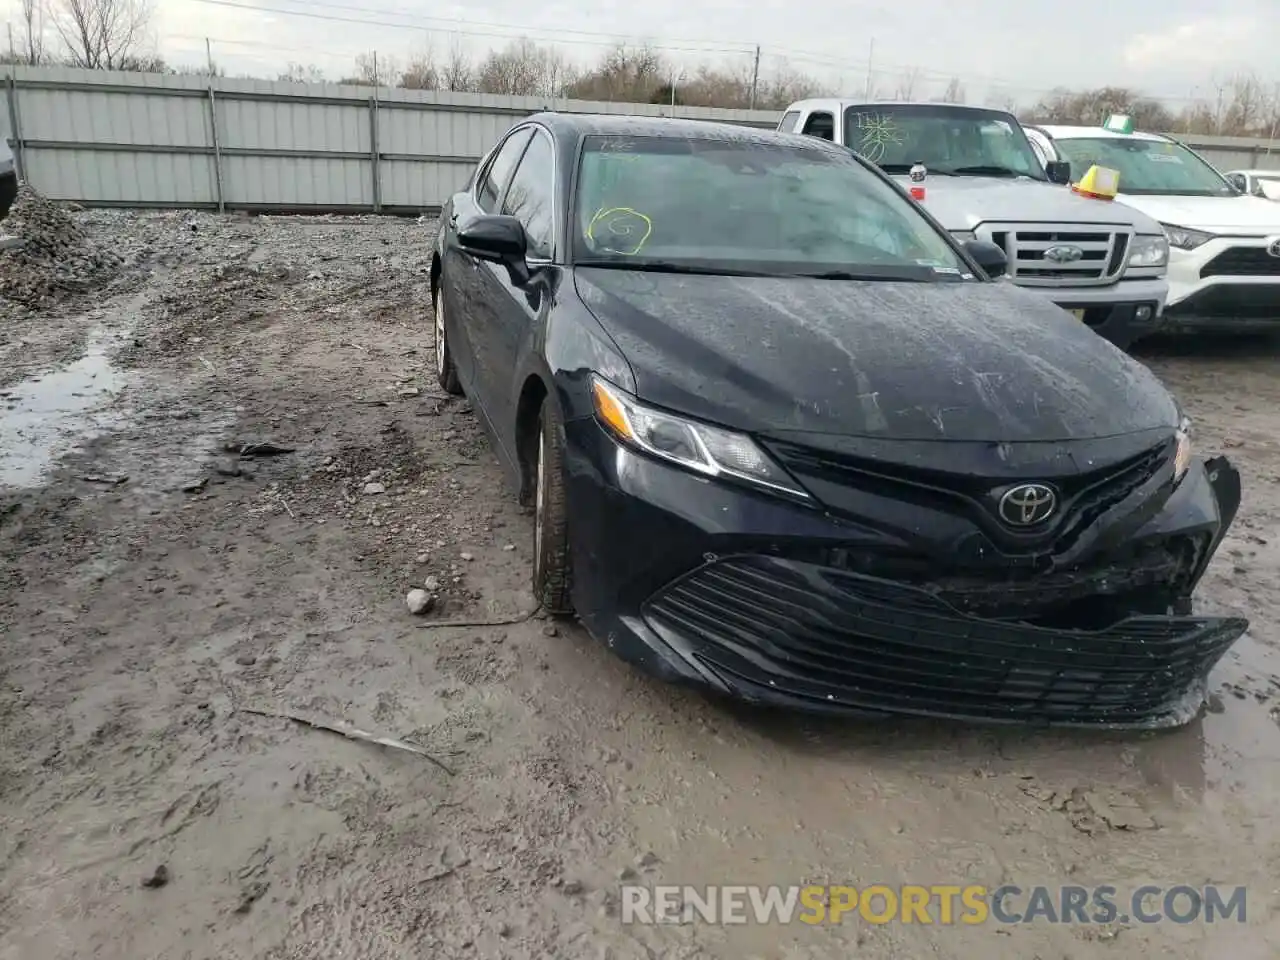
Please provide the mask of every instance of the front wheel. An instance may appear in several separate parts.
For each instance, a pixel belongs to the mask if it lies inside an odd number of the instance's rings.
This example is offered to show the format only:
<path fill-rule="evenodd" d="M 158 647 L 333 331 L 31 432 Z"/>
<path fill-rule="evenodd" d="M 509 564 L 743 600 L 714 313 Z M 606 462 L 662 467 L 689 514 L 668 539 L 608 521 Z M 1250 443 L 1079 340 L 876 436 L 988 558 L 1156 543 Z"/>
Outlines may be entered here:
<path fill-rule="evenodd" d="M 534 467 L 535 483 L 535 513 L 533 586 L 535 597 L 546 612 L 557 617 L 571 616 L 573 612 L 571 597 L 572 574 L 569 544 L 562 423 L 553 403 L 546 399 L 541 409 Z"/>
<path fill-rule="evenodd" d="M 438 280 L 433 292 L 434 322 L 435 342 L 434 347 L 437 377 L 439 384 L 448 394 L 460 396 L 463 392 L 448 345 L 445 322 L 443 286 L 442 275 Z"/>

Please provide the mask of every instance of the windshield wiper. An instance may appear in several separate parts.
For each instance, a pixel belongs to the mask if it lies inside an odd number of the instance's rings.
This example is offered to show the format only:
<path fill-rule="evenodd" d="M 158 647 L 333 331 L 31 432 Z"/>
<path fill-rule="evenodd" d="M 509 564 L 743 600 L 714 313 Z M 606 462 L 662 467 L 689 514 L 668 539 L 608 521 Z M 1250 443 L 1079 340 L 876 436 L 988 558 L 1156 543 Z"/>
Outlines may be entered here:
<path fill-rule="evenodd" d="M 945 174 L 958 175 L 974 175 L 1024 177 L 1035 179 L 1031 174 L 998 165 L 972 165 L 953 168 L 947 170 L 931 171 Z"/>
<path fill-rule="evenodd" d="M 657 260 L 604 259 L 581 259 L 575 262 L 577 266 L 664 273 L 694 275 L 742 277 L 760 277 L 777 276 L 777 274 L 760 271 L 701 265 Z"/>

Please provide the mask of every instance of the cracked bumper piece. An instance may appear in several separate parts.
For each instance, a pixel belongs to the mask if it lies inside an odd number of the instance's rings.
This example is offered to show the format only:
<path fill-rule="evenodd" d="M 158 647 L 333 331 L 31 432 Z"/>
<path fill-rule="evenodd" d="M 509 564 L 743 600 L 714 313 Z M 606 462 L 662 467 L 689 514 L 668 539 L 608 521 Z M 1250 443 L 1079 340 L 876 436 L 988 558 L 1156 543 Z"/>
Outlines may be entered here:
<path fill-rule="evenodd" d="M 879 580 L 838 570 L 764 556 L 740 556 L 713 561 L 656 594 L 644 608 L 647 625 L 673 646 L 682 647 L 729 690 L 749 699 L 806 702 L 815 707 L 992 721 L 1125 726 L 1160 726 L 1184 723 L 1198 709 L 1205 676 L 1248 626 L 1244 619 L 1161 616 L 1134 617 L 1097 631 L 1058 629 L 983 619 L 961 613 L 923 588 Z"/>

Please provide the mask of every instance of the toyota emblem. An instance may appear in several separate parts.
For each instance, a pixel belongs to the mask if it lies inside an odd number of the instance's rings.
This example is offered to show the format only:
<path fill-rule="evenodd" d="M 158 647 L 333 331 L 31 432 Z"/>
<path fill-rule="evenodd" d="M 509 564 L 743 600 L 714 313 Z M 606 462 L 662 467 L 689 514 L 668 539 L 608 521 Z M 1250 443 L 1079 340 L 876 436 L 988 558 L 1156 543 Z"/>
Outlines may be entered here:
<path fill-rule="evenodd" d="M 1057 493 L 1047 485 L 1036 483 L 1015 486 L 1003 494 L 999 501 L 998 510 L 1001 519 L 1013 527 L 1028 527 L 1037 525 L 1049 519 L 1055 512 L 1057 505 Z"/>
<path fill-rule="evenodd" d="M 1269 255 L 1276 258 L 1280 258 L 1280 237 L 1273 238 L 1266 248 Z"/>

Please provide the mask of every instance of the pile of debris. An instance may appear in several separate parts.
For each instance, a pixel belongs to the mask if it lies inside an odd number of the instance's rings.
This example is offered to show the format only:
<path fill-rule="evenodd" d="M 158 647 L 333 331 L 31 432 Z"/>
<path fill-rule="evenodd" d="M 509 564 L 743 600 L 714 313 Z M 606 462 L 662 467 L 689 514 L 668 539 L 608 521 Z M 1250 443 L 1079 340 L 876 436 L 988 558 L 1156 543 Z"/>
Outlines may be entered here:
<path fill-rule="evenodd" d="M 0 227 L 6 238 L 0 245 L 0 299 L 11 301 L 29 309 L 44 307 L 59 294 L 88 291 L 110 277 L 121 265 L 121 257 L 93 242 L 65 209 L 42 196 L 27 184 L 23 184 L 7 218 Z"/>

